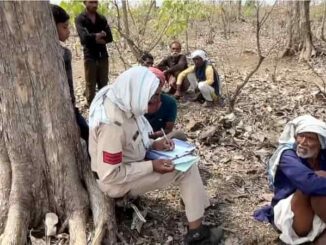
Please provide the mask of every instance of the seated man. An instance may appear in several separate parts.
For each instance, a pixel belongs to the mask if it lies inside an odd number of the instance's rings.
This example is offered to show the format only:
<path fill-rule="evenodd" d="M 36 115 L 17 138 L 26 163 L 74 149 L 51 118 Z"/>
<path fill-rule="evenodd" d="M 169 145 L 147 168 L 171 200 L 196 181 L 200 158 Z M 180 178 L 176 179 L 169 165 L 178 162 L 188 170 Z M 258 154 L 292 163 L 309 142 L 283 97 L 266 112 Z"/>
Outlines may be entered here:
<path fill-rule="evenodd" d="M 141 57 L 139 61 L 140 65 L 148 67 L 152 67 L 154 63 L 154 59 L 152 55 L 148 52 L 144 52 Z"/>
<path fill-rule="evenodd" d="M 176 84 L 177 78 L 180 72 L 181 72 L 187 68 L 187 60 L 185 55 L 181 54 L 181 43 L 177 41 L 173 41 L 170 45 L 170 50 L 171 54 L 162 60 L 156 67 L 164 72 L 166 79 L 167 80 L 170 87 L 170 93 L 174 94 L 176 90 Z M 188 89 L 189 85 L 189 83 L 186 79 L 181 88 L 181 91 L 184 92 Z"/>
<path fill-rule="evenodd" d="M 272 200 L 271 206 L 266 206 L 255 212 L 255 218 L 260 221 L 269 221 L 274 224 L 281 233 L 280 239 L 287 244 L 300 244 L 315 241 L 319 237 L 318 244 L 326 244 L 326 235 L 325 231 L 326 223 L 326 161 L 326 124 L 323 122 L 309 115 L 305 115 L 296 118 L 287 124 L 279 140 L 280 145 L 269 161 L 269 176 L 274 188 L 274 196 Z"/>
<path fill-rule="evenodd" d="M 163 136 L 162 128 L 164 131 L 166 135 L 167 133 L 168 138 L 177 138 L 184 141 L 187 139 L 185 134 L 180 131 L 173 131 L 177 115 L 177 104 L 175 99 L 167 94 L 161 93 L 161 98 L 160 96 L 161 103 L 160 107 L 157 111 L 153 113 L 149 113 L 145 114 L 145 116 L 149 122 L 153 129 L 153 134 L 150 135 L 151 138 L 155 139 Z M 149 70 L 155 74 L 160 80 L 160 87 L 164 86 L 165 80 L 165 76 L 163 72 L 156 68 L 150 66 Z"/>
<path fill-rule="evenodd" d="M 163 139 L 154 141 L 149 138 L 150 126 L 144 115 L 148 112 L 153 113 L 158 109 L 160 101 L 160 93 L 159 80 L 154 74 L 144 67 L 138 66 L 129 69 L 121 74 L 112 85 L 108 85 L 100 90 L 92 102 L 89 114 L 90 135 L 89 142 L 89 150 L 91 157 L 91 167 L 100 189 L 112 198 L 118 198 L 126 196 L 136 197 L 150 191 L 165 188 L 171 184 L 179 185 L 182 198 L 185 205 L 185 212 L 187 217 L 189 230 L 185 237 L 185 244 L 217 244 L 222 235 L 220 230 L 216 228 L 209 228 L 202 224 L 205 208 L 209 206 L 209 200 L 199 173 L 198 166 L 194 165 L 185 173 L 178 172 L 174 167 L 172 161 L 168 159 L 145 160 L 146 149 L 170 150 L 174 148 L 173 141 Z"/>
<path fill-rule="evenodd" d="M 213 105 L 214 100 L 220 99 L 220 83 L 219 76 L 216 70 L 213 65 L 208 62 L 207 54 L 202 50 L 197 50 L 191 53 L 191 58 L 193 59 L 194 65 L 188 68 L 180 73 L 177 79 L 177 90 L 174 97 L 179 98 L 181 95 L 181 89 L 183 82 L 185 82 L 186 78 L 190 81 L 190 86 L 189 90 L 195 91 L 197 86 L 205 100 L 204 107 L 209 107 Z"/>

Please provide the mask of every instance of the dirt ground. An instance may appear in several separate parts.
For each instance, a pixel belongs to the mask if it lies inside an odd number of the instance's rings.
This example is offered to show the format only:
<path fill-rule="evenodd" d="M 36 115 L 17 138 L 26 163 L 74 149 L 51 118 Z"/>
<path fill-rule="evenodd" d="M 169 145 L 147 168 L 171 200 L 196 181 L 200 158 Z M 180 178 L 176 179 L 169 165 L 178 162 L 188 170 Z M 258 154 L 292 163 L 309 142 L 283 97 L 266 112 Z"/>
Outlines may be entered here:
<path fill-rule="evenodd" d="M 199 166 L 203 179 L 212 202 L 212 206 L 207 211 L 205 223 L 224 226 L 225 234 L 224 241 L 220 244 L 278 244 L 278 233 L 269 225 L 255 221 L 252 217 L 253 211 L 271 201 L 272 193 L 268 190 L 266 171 L 266 160 L 275 149 L 278 137 L 286 122 L 298 115 L 309 113 L 325 120 L 325 96 L 319 91 L 314 82 L 320 82 L 320 78 L 315 75 L 307 64 L 299 63 L 297 57 L 282 59 L 276 63 L 276 57 L 281 49 L 281 44 L 278 50 L 272 53 L 264 62 L 259 70 L 252 78 L 239 97 L 234 113 L 230 114 L 227 106 L 208 109 L 203 108 L 200 103 L 179 104 L 177 128 L 184 130 L 187 134 L 190 142 L 194 143 L 201 158 Z M 127 228 L 129 220 L 125 218 L 119 226 L 123 236 L 129 244 L 181 244 L 183 235 L 186 231 L 184 213 L 177 188 L 173 187 L 166 190 L 152 192 L 145 196 L 144 200 L 150 209 L 150 215 L 140 234 Z M 190 51 L 196 48 L 204 47 L 216 65 L 220 74 L 224 77 L 223 92 L 227 100 L 228 94 L 232 94 L 235 88 L 256 63 L 255 42 L 254 32 L 250 24 L 244 24 L 227 40 L 223 39 L 222 35 L 216 35 L 213 45 L 206 45 L 202 39 L 196 40 L 196 45 L 190 45 Z M 74 52 L 73 66 L 75 89 L 79 106 L 87 116 L 87 110 L 83 96 L 84 78 L 83 62 L 80 50 Z M 123 67 L 115 54 L 113 47 L 110 48 L 112 55 L 110 59 L 110 80 L 113 81 L 115 76 L 123 71 Z M 325 57 L 321 56 L 313 59 L 312 63 L 316 71 L 320 74 L 324 71 L 326 62 Z M 273 37 L 262 36 L 263 54 L 278 41 Z M 156 63 L 168 52 L 167 48 L 158 48 L 153 51 Z M 209 138 L 203 137 L 203 133 L 209 130 L 213 132 Z M 320 50 L 324 47 L 319 45 Z"/>

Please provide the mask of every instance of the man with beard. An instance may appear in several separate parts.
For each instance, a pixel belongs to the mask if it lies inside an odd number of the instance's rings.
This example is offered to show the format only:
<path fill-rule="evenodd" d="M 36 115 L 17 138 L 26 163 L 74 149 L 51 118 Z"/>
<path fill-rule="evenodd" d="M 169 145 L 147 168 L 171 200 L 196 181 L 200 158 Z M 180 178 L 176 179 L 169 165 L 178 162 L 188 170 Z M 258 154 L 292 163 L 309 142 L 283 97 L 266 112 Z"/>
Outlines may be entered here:
<path fill-rule="evenodd" d="M 108 53 L 106 48 L 106 44 L 113 41 L 111 30 L 105 17 L 97 12 L 98 6 L 98 0 L 94 1 L 84 1 L 85 7 L 85 11 L 80 14 L 75 20 L 77 32 L 78 32 L 84 53 L 84 59 L 85 77 L 86 85 L 84 94 L 87 100 L 89 106 L 95 96 L 96 86 L 97 84 L 98 90 L 107 85 L 108 81 Z"/>
<path fill-rule="evenodd" d="M 277 229 L 281 232 L 280 239 L 287 244 L 299 244 L 316 241 L 316 244 L 326 244 L 326 234 L 325 230 L 326 224 L 326 132 L 326 124 L 323 122 L 309 115 L 305 115 L 296 118 L 287 124 L 279 140 L 279 146 L 269 161 L 269 177 L 274 189 L 274 196 L 272 200 L 271 206 L 266 206 L 255 212 L 255 218 L 260 221 L 269 221 L 275 225 Z"/>
<path fill-rule="evenodd" d="M 174 94 L 177 88 L 176 82 L 179 74 L 181 72 L 187 68 L 187 61 L 186 56 L 181 53 L 181 43 L 177 41 L 173 41 L 170 45 L 170 55 L 163 59 L 156 67 L 163 71 L 170 86 L 170 93 Z M 184 85 L 179 89 L 183 92 L 187 91 L 187 90 L 189 86 L 189 82 L 185 81 Z"/>

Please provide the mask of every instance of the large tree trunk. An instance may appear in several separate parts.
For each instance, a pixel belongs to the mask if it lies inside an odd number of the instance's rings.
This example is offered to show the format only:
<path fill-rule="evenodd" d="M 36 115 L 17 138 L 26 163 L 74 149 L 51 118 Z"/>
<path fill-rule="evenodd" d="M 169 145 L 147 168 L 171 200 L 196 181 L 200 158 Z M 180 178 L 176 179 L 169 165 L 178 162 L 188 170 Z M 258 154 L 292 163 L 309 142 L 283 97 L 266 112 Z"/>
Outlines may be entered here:
<path fill-rule="evenodd" d="M 312 36 L 311 31 L 309 14 L 310 10 L 310 0 L 306 0 L 302 1 L 288 1 L 288 22 L 287 26 L 288 30 L 288 35 L 287 44 L 285 49 L 282 55 L 282 57 L 293 55 L 298 51 L 301 51 L 299 60 L 310 60 L 311 56 L 315 54 L 315 49 L 312 40 Z"/>
<path fill-rule="evenodd" d="M 326 39 L 324 35 L 325 24 L 326 20 L 326 1 L 324 1 L 324 7 L 322 20 L 320 30 L 320 39 L 324 41 L 326 41 Z"/>
<path fill-rule="evenodd" d="M 70 244 L 87 244 L 86 237 L 86 225 L 89 206 L 90 201 L 94 217 L 95 230 L 106 230 L 106 223 L 103 219 L 108 218 L 108 214 L 102 213 L 108 211 L 109 206 L 105 201 L 103 194 L 99 191 L 91 174 L 88 161 L 81 146 L 73 109 L 71 104 L 67 80 L 64 68 L 61 49 L 57 37 L 48 2 L 5 2 L 0 2 L 0 133 L 0 205 L 1 210 L 0 219 L 0 233 L 5 223 L 0 243 L 4 245 L 13 244 L 25 244 L 28 234 L 28 229 L 42 225 L 45 214 L 52 211 L 59 216 L 59 224 L 67 223 L 69 227 L 70 239 Z M 83 179 L 86 185 L 86 190 L 82 183 Z M 112 242 L 116 241 L 113 235 Z M 88 193 L 92 189 L 94 193 Z"/>
<path fill-rule="evenodd" d="M 297 1 L 288 1 L 287 4 L 287 34 L 288 34 L 287 38 L 287 42 L 285 50 L 283 52 L 282 57 L 294 55 L 298 49 L 300 38 L 300 31 L 299 24 L 298 20 L 300 19 L 299 2 Z"/>
<path fill-rule="evenodd" d="M 243 21 L 242 16 L 242 2 L 241 0 L 237 0 L 237 15 L 236 17 L 237 21 Z"/>
<path fill-rule="evenodd" d="M 300 23 L 302 32 L 302 49 L 300 55 L 300 60 L 304 60 L 306 61 L 310 60 L 311 56 L 315 55 L 315 49 L 312 41 L 312 37 L 310 21 L 310 0 L 300 1 L 301 16 L 302 16 Z"/>

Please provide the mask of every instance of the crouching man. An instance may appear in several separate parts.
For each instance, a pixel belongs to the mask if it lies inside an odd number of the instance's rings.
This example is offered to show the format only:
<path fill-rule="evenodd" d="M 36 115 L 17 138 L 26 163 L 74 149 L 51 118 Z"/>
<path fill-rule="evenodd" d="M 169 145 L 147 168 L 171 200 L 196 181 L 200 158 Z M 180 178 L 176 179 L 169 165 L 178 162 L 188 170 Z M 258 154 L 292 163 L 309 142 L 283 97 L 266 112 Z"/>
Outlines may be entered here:
<path fill-rule="evenodd" d="M 280 239 L 287 244 L 300 244 L 315 241 L 319 244 L 326 244 L 326 232 L 325 234 L 326 221 L 326 124 L 310 115 L 297 117 L 287 124 L 279 140 L 280 145 L 270 160 L 269 165 L 269 176 L 274 188 L 274 195 L 271 206 L 265 207 L 255 213 L 255 217 L 259 220 L 268 220 L 273 223 L 281 233 Z"/>

